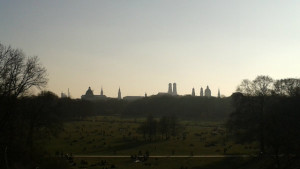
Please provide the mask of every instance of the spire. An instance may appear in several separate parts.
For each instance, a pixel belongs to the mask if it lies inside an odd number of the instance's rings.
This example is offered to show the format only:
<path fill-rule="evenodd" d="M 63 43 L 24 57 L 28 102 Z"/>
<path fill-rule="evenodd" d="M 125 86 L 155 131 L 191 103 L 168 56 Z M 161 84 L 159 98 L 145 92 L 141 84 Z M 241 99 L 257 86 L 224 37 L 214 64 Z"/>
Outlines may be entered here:
<path fill-rule="evenodd" d="M 103 89 L 101 85 L 101 90 L 100 94 L 102 97 L 103 93 Z"/>
<path fill-rule="evenodd" d="M 192 92 L 192 96 L 195 96 L 195 89 L 193 87 Z"/>
<path fill-rule="evenodd" d="M 203 88 L 201 86 L 200 92 L 200 96 L 203 96 Z"/>
<path fill-rule="evenodd" d="M 118 100 L 119 100 L 123 99 L 121 97 L 121 91 L 119 86 L 118 95 Z"/>
<path fill-rule="evenodd" d="M 70 98 L 70 94 L 69 89 L 68 87 L 68 96 L 66 97 Z"/>
<path fill-rule="evenodd" d="M 218 89 L 218 98 L 220 98 L 220 89 Z"/>

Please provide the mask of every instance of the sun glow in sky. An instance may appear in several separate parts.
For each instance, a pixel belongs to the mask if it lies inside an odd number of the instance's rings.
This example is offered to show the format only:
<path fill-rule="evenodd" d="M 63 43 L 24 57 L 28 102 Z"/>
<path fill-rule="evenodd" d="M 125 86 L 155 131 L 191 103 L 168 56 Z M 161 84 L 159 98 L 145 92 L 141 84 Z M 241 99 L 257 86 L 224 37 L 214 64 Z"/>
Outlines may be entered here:
<path fill-rule="evenodd" d="M 65 92 L 69 89 L 73 98 L 79 98 L 91 86 L 95 94 L 99 94 L 102 85 L 105 95 L 112 97 L 117 97 L 118 88 L 121 87 L 122 96 L 131 95 L 138 95 L 143 96 L 145 92 L 150 95 L 168 91 L 168 83 L 176 82 L 178 93 L 182 95 L 191 93 L 193 86 L 199 96 L 200 88 L 209 85 L 212 91 L 212 95 L 216 96 L 219 87 L 222 94 L 228 96 L 235 91 L 237 85 L 245 78 L 253 79 L 258 75 L 268 75 L 276 79 L 291 77 L 299 78 L 300 68 L 300 1 L 296 0 L 281 1 L 277 0 L 193 0 L 189 1 L 167 0 L 133 0 L 129 1 L 71 0 L 30 0 L 26 1 L 0 0 L 0 43 L 22 49 L 28 56 L 37 55 L 49 74 L 49 83 L 47 89 L 56 93 Z"/>

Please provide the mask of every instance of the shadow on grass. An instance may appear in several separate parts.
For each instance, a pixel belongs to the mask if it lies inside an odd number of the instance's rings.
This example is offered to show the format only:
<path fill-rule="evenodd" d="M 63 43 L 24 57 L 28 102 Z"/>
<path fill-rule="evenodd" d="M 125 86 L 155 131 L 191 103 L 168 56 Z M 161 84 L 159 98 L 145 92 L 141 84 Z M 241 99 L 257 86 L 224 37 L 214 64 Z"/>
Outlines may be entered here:
<path fill-rule="evenodd" d="M 160 141 L 154 141 L 150 142 L 146 141 L 130 141 L 126 142 L 121 142 L 123 143 L 119 145 L 115 145 L 113 148 L 114 150 L 119 151 L 131 149 L 136 148 L 140 146 L 141 146 L 149 144 L 157 143 Z"/>
<path fill-rule="evenodd" d="M 154 141 L 150 142 L 146 141 L 123 141 L 121 142 L 115 142 L 111 144 L 107 147 L 104 147 L 100 150 L 94 151 L 89 151 L 88 154 L 95 154 L 95 153 L 99 155 L 99 152 L 102 155 L 112 155 L 116 154 L 114 152 L 124 151 L 129 150 L 135 149 L 136 148 L 137 153 L 139 149 L 136 147 L 138 147 L 150 144 L 156 143 L 159 141 Z"/>
<path fill-rule="evenodd" d="M 236 158 L 224 158 L 223 160 L 216 162 L 203 166 L 196 166 L 191 169 L 248 169 L 248 167 L 256 160 L 253 158 L 246 158 L 238 157 Z"/>

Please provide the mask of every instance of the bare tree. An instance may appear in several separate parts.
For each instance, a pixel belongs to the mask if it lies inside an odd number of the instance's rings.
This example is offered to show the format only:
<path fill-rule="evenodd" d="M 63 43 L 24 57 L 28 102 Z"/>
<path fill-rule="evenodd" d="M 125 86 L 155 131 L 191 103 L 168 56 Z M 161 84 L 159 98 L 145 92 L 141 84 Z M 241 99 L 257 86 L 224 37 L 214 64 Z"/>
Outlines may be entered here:
<path fill-rule="evenodd" d="M 300 95 L 300 79 L 292 78 L 286 78 L 288 79 L 283 79 L 277 80 L 274 84 L 274 93 L 283 96 L 291 96 Z"/>
<path fill-rule="evenodd" d="M 9 46 L 7 47 L 0 43 L 0 96 L 9 97 L 17 97 L 24 94 L 31 88 L 35 87 L 39 89 L 46 86 L 48 80 L 45 67 L 40 64 L 37 56 L 30 57 L 26 57 L 24 53 L 19 49 L 14 49 Z"/>
<path fill-rule="evenodd" d="M 245 102 L 243 106 L 245 108 L 243 109 L 242 109 L 237 106 L 236 112 L 232 114 L 232 119 L 234 119 L 233 116 L 239 116 L 244 114 L 244 116 L 246 111 L 248 113 L 248 117 L 250 117 L 254 119 L 253 124 L 255 124 L 251 130 L 247 129 L 247 130 L 252 132 L 253 133 L 252 131 L 256 131 L 254 135 L 257 137 L 260 144 L 260 150 L 263 154 L 265 151 L 265 120 L 264 118 L 266 102 L 266 97 L 271 95 L 273 91 L 273 84 L 274 80 L 270 77 L 261 75 L 256 77 L 253 81 L 247 80 L 243 80 L 241 84 L 237 87 L 237 92 L 241 92 L 244 96 L 249 96 L 244 98 Z M 246 127 L 250 125 L 246 123 L 245 123 L 241 125 L 247 125 L 243 127 Z M 240 116 L 237 120 L 238 121 L 242 120 Z"/>
<path fill-rule="evenodd" d="M 1 134 L 0 139 L 1 149 L 3 146 L 4 151 L 0 153 L 0 159 L 2 154 L 4 155 L 6 160 L 5 163 L 8 169 L 8 163 L 12 160 L 7 160 L 8 158 L 12 159 L 13 150 L 16 150 L 18 146 L 21 146 L 20 142 L 17 140 L 19 132 L 18 129 L 23 122 L 22 115 L 18 109 L 18 102 L 17 98 L 26 94 L 32 88 L 36 88 L 40 89 L 46 86 L 48 80 L 45 67 L 42 66 L 39 61 L 37 56 L 28 57 L 19 49 L 15 49 L 10 46 L 5 46 L 0 43 L 0 132 Z M 2 163 L 1 159 L 0 163 Z"/>
<path fill-rule="evenodd" d="M 300 83 L 300 79 L 292 78 L 281 79 L 273 81 L 269 76 L 258 76 L 254 81 L 244 80 L 237 88 L 238 93 L 234 93 L 232 97 L 234 109 L 227 123 L 227 127 L 231 130 L 238 141 L 249 142 L 258 142 L 260 146 L 260 155 L 271 154 L 268 158 L 271 157 L 274 161 L 276 165 L 276 168 L 293 168 L 295 164 L 298 166 L 295 161 L 299 160 L 298 154 L 299 150 L 299 117 Z M 295 157 L 290 157 L 291 154 L 295 154 Z"/>
<path fill-rule="evenodd" d="M 243 93 L 245 95 L 250 95 L 248 96 L 254 95 L 253 88 L 253 82 L 249 81 L 251 80 L 245 79 L 244 79 L 239 86 L 238 86 L 236 91 L 239 92 Z"/>
<path fill-rule="evenodd" d="M 273 81 L 274 81 L 271 77 L 262 75 L 259 76 L 258 76 L 252 81 L 251 81 L 247 79 L 243 80 L 241 84 L 237 87 L 237 92 L 240 92 L 244 94 L 244 95 L 253 96 L 264 96 L 271 95 L 273 88 Z"/>
<path fill-rule="evenodd" d="M 260 75 L 262 76 L 258 76 L 252 81 L 251 81 L 247 79 L 243 80 L 241 84 L 237 87 L 237 92 L 240 92 L 244 94 L 242 95 L 249 96 L 269 96 L 273 94 L 279 95 L 282 96 L 292 96 L 299 95 L 300 93 L 300 79 L 294 78 L 289 78 L 277 80 L 273 80 L 270 76 L 264 76 Z"/>

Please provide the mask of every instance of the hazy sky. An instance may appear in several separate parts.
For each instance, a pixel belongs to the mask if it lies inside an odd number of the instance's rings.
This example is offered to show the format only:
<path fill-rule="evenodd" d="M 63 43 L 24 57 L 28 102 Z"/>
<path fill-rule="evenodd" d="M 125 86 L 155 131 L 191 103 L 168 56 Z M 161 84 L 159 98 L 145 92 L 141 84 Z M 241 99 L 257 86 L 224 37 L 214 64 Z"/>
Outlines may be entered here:
<path fill-rule="evenodd" d="M 116 98 L 119 85 L 123 96 L 130 95 L 144 95 L 145 91 L 149 95 L 167 91 L 169 82 L 176 82 L 178 94 L 191 94 L 192 88 L 196 88 L 196 95 L 199 95 L 200 87 L 210 86 L 213 95 L 217 95 L 218 87 L 223 95 L 229 96 L 235 90 L 237 85 L 245 78 L 253 79 L 258 75 L 268 75 L 274 78 L 299 77 L 300 69 L 300 0 L 190 0 L 168 0 L 108 0 L 104 1 L 96 0 L 18 0 L 0 0 L 0 43 L 22 49 L 28 56 L 37 55 L 42 63 L 47 69 L 49 76 L 49 83 L 47 89 L 59 94 L 70 88 L 71 96 L 78 98 L 91 86 L 95 94 L 99 94 L 102 85 L 105 95 Z"/>

